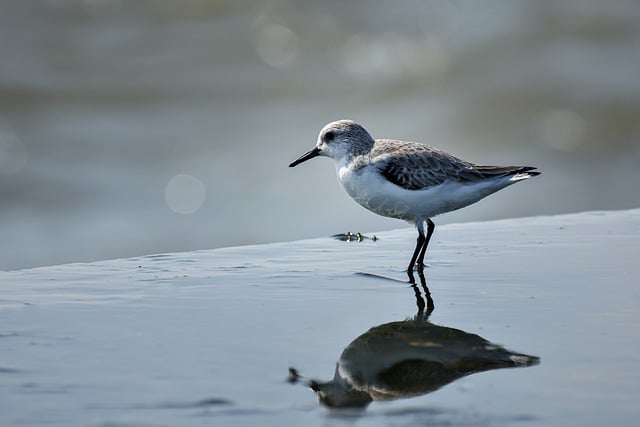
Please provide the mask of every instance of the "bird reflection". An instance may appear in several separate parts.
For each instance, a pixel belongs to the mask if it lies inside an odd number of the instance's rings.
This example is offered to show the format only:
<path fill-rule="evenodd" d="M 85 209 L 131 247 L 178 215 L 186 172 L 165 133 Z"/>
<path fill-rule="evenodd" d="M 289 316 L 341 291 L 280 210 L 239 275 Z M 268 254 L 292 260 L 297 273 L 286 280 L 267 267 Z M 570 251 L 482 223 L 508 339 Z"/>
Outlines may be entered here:
<path fill-rule="evenodd" d="M 420 286 L 410 273 L 409 278 L 415 294 L 418 311 L 417 315 L 407 320 L 392 322 L 373 327 L 350 343 L 341 354 L 332 380 L 325 382 L 310 380 L 307 384 L 317 395 L 321 404 L 333 408 L 365 408 L 373 401 L 380 401 L 414 397 L 432 392 L 462 377 L 479 372 L 502 368 L 531 366 L 539 363 L 538 357 L 512 352 L 481 337 L 461 330 L 433 324 L 427 320 L 435 306 L 423 274 L 419 274 Z M 289 382 L 297 382 L 301 377 L 295 369 L 290 368 Z"/>

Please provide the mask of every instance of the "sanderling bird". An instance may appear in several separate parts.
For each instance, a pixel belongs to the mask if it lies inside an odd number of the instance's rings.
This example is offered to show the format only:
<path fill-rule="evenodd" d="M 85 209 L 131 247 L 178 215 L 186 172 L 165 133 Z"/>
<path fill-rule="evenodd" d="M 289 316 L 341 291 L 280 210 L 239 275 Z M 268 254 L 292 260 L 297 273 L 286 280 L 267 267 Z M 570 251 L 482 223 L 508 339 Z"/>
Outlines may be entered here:
<path fill-rule="evenodd" d="M 315 147 L 291 163 L 290 168 L 317 156 L 325 156 L 334 159 L 338 179 L 344 189 L 357 203 L 379 215 L 405 220 L 416 225 L 418 232 L 417 242 L 407 270 L 412 272 L 414 265 L 419 269 L 423 269 L 426 250 L 435 227 L 432 218 L 440 214 L 456 210 L 472 204 L 493 193 L 517 182 L 539 175 L 533 166 L 481 166 L 459 159 L 448 153 L 420 143 L 386 139 L 374 140 L 364 127 L 352 120 L 340 120 L 328 124 L 321 130 Z"/>

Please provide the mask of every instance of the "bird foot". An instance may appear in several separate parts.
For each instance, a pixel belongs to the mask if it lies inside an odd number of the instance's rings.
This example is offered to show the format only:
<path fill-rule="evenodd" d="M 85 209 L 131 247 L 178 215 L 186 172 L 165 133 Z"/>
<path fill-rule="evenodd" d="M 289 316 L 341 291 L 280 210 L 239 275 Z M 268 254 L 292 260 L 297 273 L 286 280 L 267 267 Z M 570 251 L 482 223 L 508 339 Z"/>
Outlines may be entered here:
<path fill-rule="evenodd" d="M 415 264 L 408 267 L 407 272 L 408 273 L 409 273 L 415 270 L 415 271 L 420 272 L 422 272 L 426 266 L 426 264 L 422 263 L 415 263 Z"/>

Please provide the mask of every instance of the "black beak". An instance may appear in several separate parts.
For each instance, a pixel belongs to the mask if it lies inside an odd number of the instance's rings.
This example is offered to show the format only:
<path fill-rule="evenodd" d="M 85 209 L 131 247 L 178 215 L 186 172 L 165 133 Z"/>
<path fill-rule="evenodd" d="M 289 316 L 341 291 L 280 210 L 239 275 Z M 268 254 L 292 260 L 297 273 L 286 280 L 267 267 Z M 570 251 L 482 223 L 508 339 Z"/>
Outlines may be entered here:
<path fill-rule="evenodd" d="M 304 153 L 304 154 L 290 164 L 289 167 L 294 167 L 299 164 L 317 156 L 320 154 L 320 149 L 316 147 L 305 153 Z"/>

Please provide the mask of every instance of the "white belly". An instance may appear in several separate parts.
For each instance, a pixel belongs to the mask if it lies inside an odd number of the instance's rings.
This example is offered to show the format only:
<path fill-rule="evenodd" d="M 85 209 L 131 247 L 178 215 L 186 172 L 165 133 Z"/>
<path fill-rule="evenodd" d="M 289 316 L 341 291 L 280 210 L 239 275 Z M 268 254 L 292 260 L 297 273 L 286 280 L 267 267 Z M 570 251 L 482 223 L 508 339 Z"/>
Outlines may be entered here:
<path fill-rule="evenodd" d="M 443 213 L 459 209 L 475 202 L 498 190 L 511 184 L 508 179 L 503 178 L 469 184 L 465 184 L 453 181 L 444 183 L 437 186 L 419 190 L 408 190 L 400 187 L 388 181 L 373 167 L 366 167 L 355 173 L 346 165 L 336 165 L 339 180 L 346 192 L 358 203 L 369 210 L 383 216 L 401 219 L 413 222 L 422 221 Z"/>

